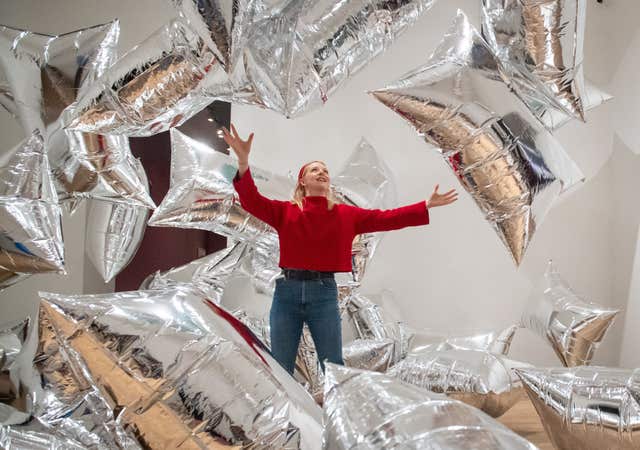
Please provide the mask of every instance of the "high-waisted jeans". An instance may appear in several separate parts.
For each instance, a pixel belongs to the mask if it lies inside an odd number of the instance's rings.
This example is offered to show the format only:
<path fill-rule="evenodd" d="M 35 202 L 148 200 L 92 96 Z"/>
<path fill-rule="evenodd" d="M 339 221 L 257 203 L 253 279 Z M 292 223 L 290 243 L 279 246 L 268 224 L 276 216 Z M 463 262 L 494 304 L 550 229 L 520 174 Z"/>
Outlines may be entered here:
<path fill-rule="evenodd" d="M 342 352 L 341 322 L 337 300 L 337 288 L 335 280 L 331 278 L 304 280 L 277 278 L 270 314 L 270 327 L 271 347 L 273 356 L 289 373 L 293 373 L 300 339 L 304 322 L 308 325 L 323 372 L 326 359 L 332 363 L 343 364 Z"/>

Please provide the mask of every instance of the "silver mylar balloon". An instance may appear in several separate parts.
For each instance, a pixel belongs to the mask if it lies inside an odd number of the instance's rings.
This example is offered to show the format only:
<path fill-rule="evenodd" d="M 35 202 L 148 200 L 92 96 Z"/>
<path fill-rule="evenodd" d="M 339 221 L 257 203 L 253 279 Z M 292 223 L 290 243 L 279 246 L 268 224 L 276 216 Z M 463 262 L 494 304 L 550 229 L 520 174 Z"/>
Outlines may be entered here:
<path fill-rule="evenodd" d="M 392 363 L 394 356 L 394 341 L 391 339 L 357 339 L 343 347 L 343 358 L 346 366 L 361 369 L 381 372 L 385 372 Z"/>
<path fill-rule="evenodd" d="M 325 424 L 323 448 L 332 450 L 347 449 L 376 449 L 483 450 L 519 450 L 523 449 L 534 450 L 535 446 L 479 410 L 456 400 L 409 385 L 398 380 L 376 372 L 355 370 L 327 363 L 324 410 Z"/>
<path fill-rule="evenodd" d="M 557 450 L 597 450 L 606 449 L 629 450 L 640 448 L 640 369 L 630 370 L 594 366 L 565 369 L 521 369 L 517 371 L 551 441 Z"/>
<path fill-rule="evenodd" d="M 348 311 L 349 317 L 359 339 L 391 339 L 394 343 L 394 355 L 392 361 L 394 363 L 405 357 L 410 347 L 414 332 L 404 323 L 391 320 L 380 305 L 373 302 L 367 297 L 361 294 L 355 289 L 348 294 L 344 300 L 346 310 Z"/>
<path fill-rule="evenodd" d="M 534 288 L 521 319 L 522 325 L 548 341 L 564 366 L 572 367 L 589 364 L 599 344 L 612 324 L 619 310 L 604 307 L 597 304 L 588 302 L 574 292 L 557 270 L 553 263 L 549 261 L 545 274 Z"/>
<path fill-rule="evenodd" d="M 61 224 L 61 211 L 51 176 L 48 160 L 40 134 L 36 132 L 29 139 L 24 141 L 14 149 L 1 157 L 0 168 L 0 289 L 8 286 L 31 274 L 50 272 L 64 273 L 64 253 Z"/>
<path fill-rule="evenodd" d="M 513 369 L 531 367 L 529 364 L 517 362 L 486 351 L 474 350 L 446 350 L 409 355 L 390 369 L 386 374 L 407 383 L 436 392 L 443 393 L 480 409 L 493 417 L 499 417 L 523 397 L 522 384 Z"/>
<path fill-rule="evenodd" d="M 204 229 L 221 234 L 236 240 L 247 242 L 276 259 L 279 253 L 277 234 L 273 228 L 246 212 L 241 206 L 233 185 L 233 179 L 237 171 L 237 163 L 235 159 L 187 136 L 177 130 L 171 129 L 172 151 L 171 182 L 169 191 L 149 220 L 149 225 Z M 361 141 L 343 169 L 336 176 L 334 186 L 336 196 L 345 202 L 356 206 L 382 208 L 387 207 L 395 198 L 394 184 L 389 176 L 389 171 L 373 148 L 366 141 Z M 269 198 L 290 199 L 295 186 L 287 177 L 274 174 L 252 167 L 252 175 L 261 194 Z M 353 266 L 353 280 L 361 280 L 368 261 L 372 256 L 380 236 L 365 234 L 357 237 L 354 241 L 352 252 Z"/>
<path fill-rule="evenodd" d="M 89 207 L 85 236 L 85 248 L 89 258 L 107 284 L 128 265 L 135 255 L 143 239 L 149 212 L 147 208 L 139 206 L 93 200 Z M 140 179 L 148 185 L 146 175 L 140 162 L 136 160 L 139 171 Z"/>
<path fill-rule="evenodd" d="M 272 109 L 288 117 L 297 116 L 324 103 L 339 86 L 389 46 L 398 36 L 418 19 L 420 15 L 431 7 L 433 0 L 359 0 L 347 1 L 325 0 L 289 0 L 270 16 L 255 22 L 245 50 L 246 70 L 254 88 L 265 107 Z"/>
<path fill-rule="evenodd" d="M 519 327 L 518 325 L 513 325 L 499 332 L 494 331 L 456 332 L 441 332 L 433 330 L 423 330 L 415 331 L 410 348 L 410 353 L 422 353 L 434 351 L 453 350 L 482 350 L 501 355 L 507 355 L 516 332 Z"/>
<path fill-rule="evenodd" d="M 21 363 L 20 358 L 24 350 L 24 344 L 29 332 L 29 318 L 18 321 L 0 325 L 0 426 L 25 422 L 30 416 L 33 398 L 22 383 L 19 371 Z"/>
<path fill-rule="evenodd" d="M 586 11 L 586 2 L 582 0 L 483 0 L 483 35 L 504 63 L 505 74 L 515 91 L 523 100 L 539 120 L 549 128 L 553 128 L 553 123 L 548 116 L 554 110 L 563 111 L 572 117 L 584 120 L 585 105 L 583 97 L 585 93 L 583 70 L 583 47 Z"/>
<path fill-rule="evenodd" d="M 500 62 L 463 13 L 459 11 L 453 26 L 425 65 L 409 73 L 388 87 L 372 92 L 376 98 L 411 123 L 425 140 L 439 149 L 465 189 L 470 193 L 511 254 L 516 264 L 520 264 L 533 235 L 557 196 L 582 179 L 582 174 L 557 141 L 531 115 L 500 77 Z"/>
<path fill-rule="evenodd" d="M 23 430 L 19 427 L 2 427 L 0 430 L 0 447 L 6 450 L 63 450 L 86 450 L 86 447 L 77 442 L 65 437 L 57 436 L 52 434 L 27 430 Z"/>
<path fill-rule="evenodd" d="M 321 433 L 320 410 L 306 392 L 274 360 L 261 342 L 230 313 L 206 299 L 196 290 L 181 286 L 171 289 L 127 292 L 99 295 L 71 296 L 41 293 L 48 316 L 56 325 L 56 332 L 76 365 L 91 376 L 109 396 L 120 422 L 136 433 L 136 437 L 147 448 L 212 448 L 218 440 L 260 448 L 317 448 Z"/>
<path fill-rule="evenodd" d="M 33 420 L 14 429 L 22 438 L 32 432 L 45 433 L 53 443 L 59 439 L 76 442 L 89 449 L 140 449 L 135 439 L 125 431 L 117 416 L 112 400 L 96 383 L 91 374 L 77 364 L 73 349 L 65 344 L 64 340 L 68 333 L 72 332 L 73 324 L 67 321 L 43 302 L 40 307 L 38 322 L 38 346 L 32 364 L 38 375 L 38 387 L 32 390 L 36 400 Z M 99 352 L 94 346 L 96 360 L 110 367 L 113 363 L 99 356 Z"/>
<path fill-rule="evenodd" d="M 180 20 L 173 20 L 116 61 L 103 76 L 96 80 L 65 112 L 65 124 L 68 129 L 93 133 L 145 136 L 156 134 L 183 123 L 213 101 L 202 96 L 203 89 L 210 83 L 225 85 L 228 81 L 227 75 L 211 50 L 202 39 Z"/>
<path fill-rule="evenodd" d="M 213 85 L 206 93 L 216 99 L 230 102 L 255 104 L 263 106 L 261 100 L 256 94 L 248 79 L 243 58 L 243 50 L 250 35 L 254 22 L 271 14 L 276 10 L 277 5 L 285 0 L 275 0 L 275 4 L 271 6 L 270 1 L 258 0 L 235 0 L 231 2 L 224 0 L 174 0 L 172 1 L 180 15 L 214 52 L 229 77 L 231 91 L 224 89 L 220 90 L 220 86 Z"/>
<path fill-rule="evenodd" d="M 68 132 L 63 131 L 61 117 L 63 110 L 85 92 L 95 79 L 104 73 L 115 58 L 119 29 L 118 21 L 108 23 L 57 36 L 45 35 L 7 27 L 0 27 L 0 85 L 6 82 L 7 88 L 0 91 L 1 103 L 14 113 L 28 135 L 38 129 L 43 136 L 60 201 L 92 197 L 138 204 L 150 207 L 155 206 L 138 177 L 127 139 L 122 137 Z"/>

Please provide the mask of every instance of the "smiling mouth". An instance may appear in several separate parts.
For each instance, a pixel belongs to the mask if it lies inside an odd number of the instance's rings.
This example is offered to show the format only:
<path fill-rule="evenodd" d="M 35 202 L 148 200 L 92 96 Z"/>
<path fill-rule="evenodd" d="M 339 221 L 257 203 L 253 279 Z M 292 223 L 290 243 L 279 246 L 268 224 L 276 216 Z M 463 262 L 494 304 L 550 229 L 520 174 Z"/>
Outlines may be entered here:
<path fill-rule="evenodd" d="M 327 178 L 321 177 L 316 180 L 322 182 L 327 182 L 328 180 Z"/>

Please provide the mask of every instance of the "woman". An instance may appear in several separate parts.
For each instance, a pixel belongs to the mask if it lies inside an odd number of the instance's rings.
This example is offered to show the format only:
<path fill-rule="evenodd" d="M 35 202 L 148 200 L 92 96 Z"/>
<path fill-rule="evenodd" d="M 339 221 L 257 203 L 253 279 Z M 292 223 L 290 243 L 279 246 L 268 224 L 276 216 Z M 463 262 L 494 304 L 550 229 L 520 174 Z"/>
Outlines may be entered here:
<path fill-rule="evenodd" d="M 272 200 L 261 195 L 254 184 L 249 167 L 249 155 L 254 134 L 250 134 L 247 140 L 242 140 L 232 124 L 230 133 L 225 127 L 223 131 L 224 139 L 238 157 L 238 171 L 234 179 L 234 186 L 239 196 L 242 207 L 251 214 L 275 228 L 278 233 L 280 245 L 280 264 L 284 276 L 276 280 L 276 287 L 270 313 L 271 346 L 273 356 L 289 373 L 293 373 L 303 324 L 307 323 L 313 339 L 321 366 L 324 371 L 324 360 L 343 365 L 341 329 L 337 300 L 337 289 L 334 272 L 351 272 L 351 253 L 353 240 L 357 234 L 399 229 L 409 226 L 426 225 L 429 221 L 428 209 L 450 204 L 458 198 L 454 189 L 439 195 L 437 185 L 429 200 L 390 210 L 372 210 L 336 203 L 331 195 L 329 174 L 324 162 L 314 161 L 304 165 L 299 172 L 294 197 L 291 201 Z"/>

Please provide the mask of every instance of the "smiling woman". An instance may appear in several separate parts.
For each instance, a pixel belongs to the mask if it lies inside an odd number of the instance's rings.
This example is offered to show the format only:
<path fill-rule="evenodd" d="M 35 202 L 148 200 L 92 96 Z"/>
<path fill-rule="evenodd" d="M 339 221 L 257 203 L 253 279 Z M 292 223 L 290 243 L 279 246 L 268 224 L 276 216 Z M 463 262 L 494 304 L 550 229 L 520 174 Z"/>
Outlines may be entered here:
<path fill-rule="evenodd" d="M 428 208 L 450 204 L 458 198 L 454 190 L 439 195 L 436 187 L 429 200 L 389 210 L 365 209 L 335 202 L 331 194 L 329 171 L 322 161 L 313 161 L 300 168 L 297 184 L 292 201 L 268 199 L 259 193 L 251 175 L 248 160 L 254 134 L 250 134 L 247 140 L 242 140 L 232 124 L 230 132 L 224 129 L 224 139 L 238 157 L 238 172 L 233 181 L 242 206 L 246 211 L 275 228 L 278 233 L 280 248 L 280 266 L 283 270 L 283 277 L 277 279 L 270 315 L 271 348 L 274 358 L 292 374 L 303 325 L 307 323 L 316 347 L 318 358 L 324 371 L 324 360 L 343 365 L 341 329 L 337 300 L 337 289 L 334 272 L 351 272 L 351 249 L 354 238 L 359 234 L 400 229 L 411 226 L 425 225 L 429 223 Z"/>

